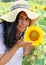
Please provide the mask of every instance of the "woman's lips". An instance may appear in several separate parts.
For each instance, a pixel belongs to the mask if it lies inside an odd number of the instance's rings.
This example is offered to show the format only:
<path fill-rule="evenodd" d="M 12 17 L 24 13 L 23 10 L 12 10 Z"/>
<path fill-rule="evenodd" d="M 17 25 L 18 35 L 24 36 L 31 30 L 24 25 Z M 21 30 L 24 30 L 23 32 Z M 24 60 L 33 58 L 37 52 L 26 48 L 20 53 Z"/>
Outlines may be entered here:
<path fill-rule="evenodd" d="M 26 28 L 24 26 L 20 26 L 22 28 Z"/>

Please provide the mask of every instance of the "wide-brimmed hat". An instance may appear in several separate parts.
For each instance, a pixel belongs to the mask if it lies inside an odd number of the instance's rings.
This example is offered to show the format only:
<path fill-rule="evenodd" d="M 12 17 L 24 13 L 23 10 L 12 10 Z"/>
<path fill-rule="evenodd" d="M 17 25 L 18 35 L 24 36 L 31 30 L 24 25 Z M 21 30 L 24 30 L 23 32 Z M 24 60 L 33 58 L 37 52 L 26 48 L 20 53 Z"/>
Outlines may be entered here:
<path fill-rule="evenodd" d="M 0 17 L 0 23 L 2 19 L 3 20 L 10 22 L 14 22 L 19 12 L 20 13 L 22 11 L 24 11 L 27 15 L 29 18 L 30 20 L 31 18 L 31 24 L 33 24 L 38 20 L 39 16 L 39 15 L 34 12 L 30 11 L 29 8 L 27 1 L 21 0 L 17 1 L 15 1 L 12 6 L 11 5 L 10 12 L 9 13 Z"/>

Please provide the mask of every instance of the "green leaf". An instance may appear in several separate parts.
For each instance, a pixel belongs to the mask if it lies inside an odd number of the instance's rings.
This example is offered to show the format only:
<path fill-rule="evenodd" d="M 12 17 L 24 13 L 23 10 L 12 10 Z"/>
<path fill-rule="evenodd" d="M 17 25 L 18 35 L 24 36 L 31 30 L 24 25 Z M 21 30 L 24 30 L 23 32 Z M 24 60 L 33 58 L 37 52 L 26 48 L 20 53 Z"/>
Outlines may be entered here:
<path fill-rule="evenodd" d="M 44 65 L 44 59 L 37 59 L 36 58 L 35 63 L 34 65 Z"/>

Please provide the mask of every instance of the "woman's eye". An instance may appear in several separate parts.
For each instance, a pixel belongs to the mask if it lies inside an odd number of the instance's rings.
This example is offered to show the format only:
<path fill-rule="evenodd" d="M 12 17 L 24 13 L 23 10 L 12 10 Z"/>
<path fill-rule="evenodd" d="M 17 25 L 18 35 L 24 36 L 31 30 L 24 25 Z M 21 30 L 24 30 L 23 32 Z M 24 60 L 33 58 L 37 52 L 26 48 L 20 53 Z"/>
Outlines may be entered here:
<path fill-rule="evenodd" d="M 26 18 L 27 21 L 29 21 L 29 18 Z"/>
<path fill-rule="evenodd" d="M 21 17 L 18 18 L 21 20 L 23 20 L 23 18 Z"/>

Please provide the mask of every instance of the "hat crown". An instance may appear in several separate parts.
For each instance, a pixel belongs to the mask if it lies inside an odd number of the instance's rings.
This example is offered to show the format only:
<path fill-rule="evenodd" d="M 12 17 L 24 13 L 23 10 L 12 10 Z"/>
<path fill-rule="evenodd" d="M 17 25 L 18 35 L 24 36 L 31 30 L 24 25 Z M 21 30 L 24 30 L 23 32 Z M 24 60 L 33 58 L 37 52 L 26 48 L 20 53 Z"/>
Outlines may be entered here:
<path fill-rule="evenodd" d="M 18 8 L 24 8 L 29 9 L 29 6 L 27 2 L 23 0 L 18 0 L 20 1 L 15 1 L 11 7 L 10 9 L 11 11 Z"/>
<path fill-rule="evenodd" d="M 17 4 L 23 4 L 28 5 L 28 3 L 24 0 L 18 0 L 20 1 L 15 1 L 12 6 L 16 5 Z"/>

